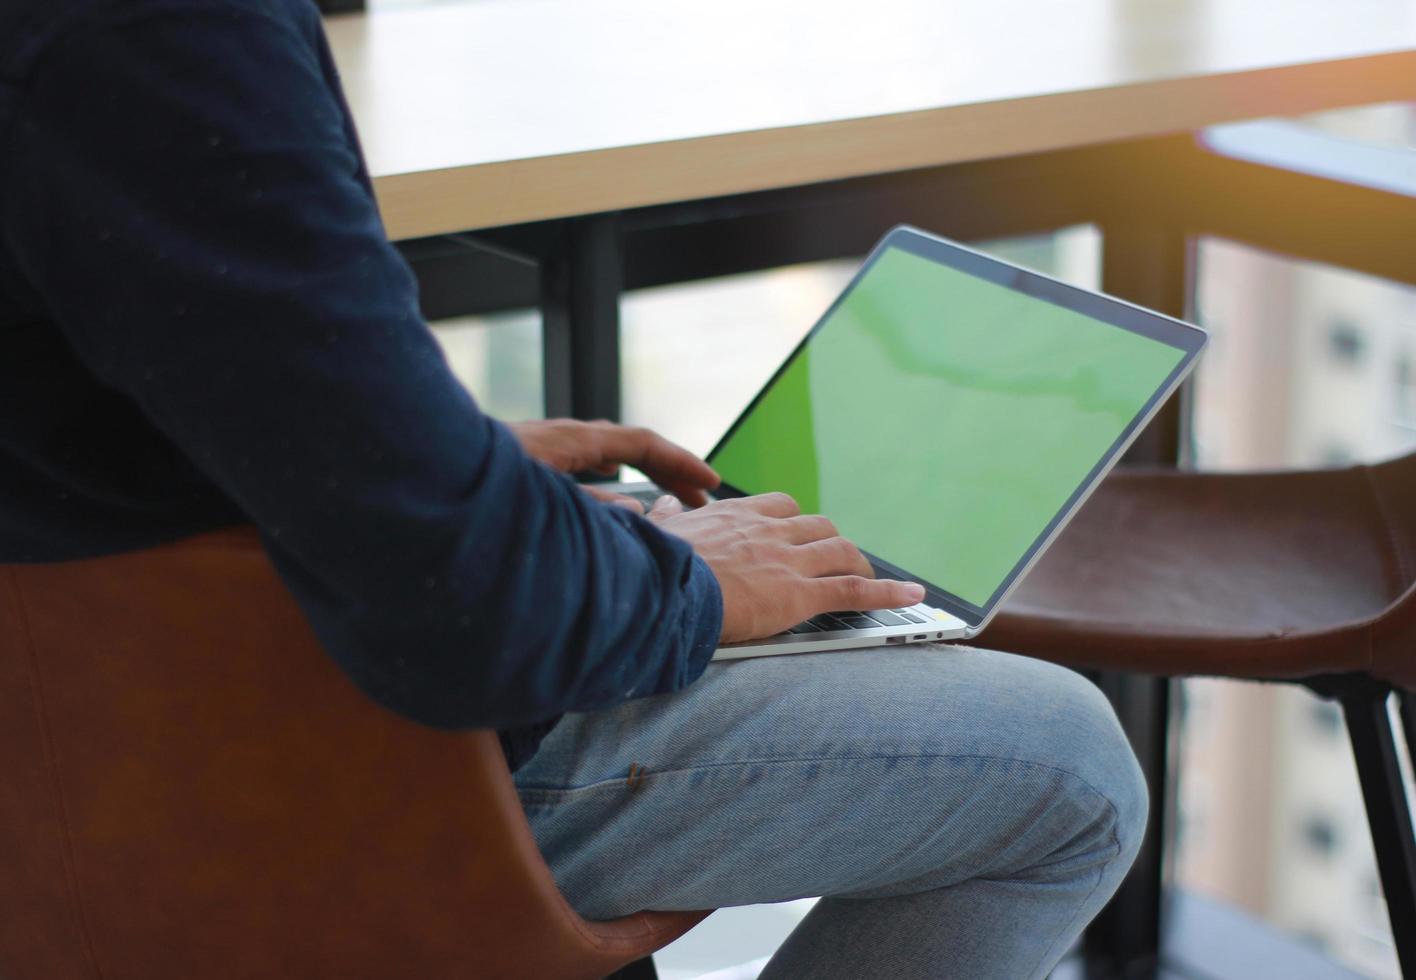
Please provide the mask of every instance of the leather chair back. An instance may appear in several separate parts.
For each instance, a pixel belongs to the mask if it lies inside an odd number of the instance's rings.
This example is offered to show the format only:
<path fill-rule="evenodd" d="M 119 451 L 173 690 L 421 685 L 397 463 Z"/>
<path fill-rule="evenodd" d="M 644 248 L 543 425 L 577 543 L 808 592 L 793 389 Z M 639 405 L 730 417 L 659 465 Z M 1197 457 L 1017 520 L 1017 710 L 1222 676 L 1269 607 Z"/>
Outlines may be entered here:
<path fill-rule="evenodd" d="M 6 980 L 207 978 L 596 978 L 686 932 L 704 913 L 642 914 L 610 923 L 585 923 L 566 905 L 535 847 L 493 733 L 433 731 L 397 716 L 363 697 L 324 653 L 250 530 L 239 528 L 139 553 L 57 564 L 0 566 L 0 973 Z"/>

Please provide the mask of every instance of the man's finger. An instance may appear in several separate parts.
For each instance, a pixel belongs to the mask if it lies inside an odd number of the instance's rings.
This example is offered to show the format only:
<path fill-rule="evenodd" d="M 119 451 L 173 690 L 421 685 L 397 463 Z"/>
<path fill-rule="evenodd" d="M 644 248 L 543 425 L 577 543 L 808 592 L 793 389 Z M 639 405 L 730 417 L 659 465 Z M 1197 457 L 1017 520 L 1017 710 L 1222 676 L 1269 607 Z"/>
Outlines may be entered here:
<path fill-rule="evenodd" d="M 861 576 L 849 575 L 813 579 L 819 606 L 823 611 L 837 611 L 890 608 L 912 605 L 924 599 L 924 588 L 918 584 L 885 579 L 872 579 Z"/>
<path fill-rule="evenodd" d="M 646 515 L 648 519 L 657 523 L 670 517 L 683 513 L 684 507 L 682 503 L 674 497 L 666 494 L 656 500 Z"/>
<path fill-rule="evenodd" d="M 802 563 L 798 566 L 810 577 L 855 576 L 869 579 L 874 577 L 874 572 L 868 561 L 852 543 L 839 536 L 802 545 L 792 550 Z"/>
<path fill-rule="evenodd" d="M 800 515 L 800 508 L 794 499 L 785 493 L 775 492 L 740 498 L 736 501 L 737 505 L 747 507 L 769 517 L 790 518 Z"/>
<path fill-rule="evenodd" d="M 839 537 L 839 533 L 833 522 L 821 515 L 802 515 L 781 520 L 775 523 L 784 539 L 793 544 L 805 544 Z"/>
<path fill-rule="evenodd" d="M 599 428 L 600 452 L 604 461 L 630 465 L 640 470 L 654 482 L 672 491 L 693 506 L 700 506 L 708 501 L 703 492 L 717 487 L 721 481 L 717 473 L 705 462 L 687 450 L 648 429 L 607 424 Z"/>

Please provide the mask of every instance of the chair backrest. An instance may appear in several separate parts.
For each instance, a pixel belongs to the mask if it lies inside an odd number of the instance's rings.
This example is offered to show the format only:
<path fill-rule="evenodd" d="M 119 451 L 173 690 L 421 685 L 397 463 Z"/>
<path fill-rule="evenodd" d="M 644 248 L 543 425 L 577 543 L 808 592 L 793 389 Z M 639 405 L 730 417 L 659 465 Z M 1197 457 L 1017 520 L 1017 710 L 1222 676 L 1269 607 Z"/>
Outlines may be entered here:
<path fill-rule="evenodd" d="M 1408 691 L 1416 691 L 1416 452 L 1365 469 L 1388 534 L 1389 559 L 1393 565 L 1393 577 L 1401 585 L 1402 593 L 1374 624 L 1372 646 L 1373 673 Z"/>
<path fill-rule="evenodd" d="M 611 923 L 585 923 L 563 901 L 536 850 L 494 734 L 437 732 L 398 717 L 363 697 L 325 656 L 251 531 L 235 529 L 136 554 L 57 564 L 0 566 L 0 975 L 8 980 L 65 978 L 408 977 L 598 977 L 672 939 L 702 916 L 641 914 Z"/>

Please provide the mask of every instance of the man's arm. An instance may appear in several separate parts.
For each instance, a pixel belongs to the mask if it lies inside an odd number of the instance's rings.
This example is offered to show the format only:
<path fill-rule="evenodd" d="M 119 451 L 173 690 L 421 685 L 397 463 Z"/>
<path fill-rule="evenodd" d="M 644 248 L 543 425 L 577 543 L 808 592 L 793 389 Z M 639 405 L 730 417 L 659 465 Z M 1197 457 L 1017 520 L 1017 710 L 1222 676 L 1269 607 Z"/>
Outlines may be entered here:
<path fill-rule="evenodd" d="M 134 3 L 54 44 L 35 73 L 14 133 L 1 232 L 82 360 L 107 384 L 130 397 L 260 528 L 277 565 L 330 652 L 362 687 L 386 704 L 426 723 L 451 726 L 510 726 L 684 686 L 701 672 L 719 637 L 720 594 L 713 575 L 685 543 L 622 509 L 603 506 L 524 454 L 511 432 L 480 412 L 451 374 L 418 313 L 412 278 L 384 236 L 336 95 L 328 88 L 311 34 L 319 28 L 266 15 L 264 4 L 208 3 L 190 9 Z"/>

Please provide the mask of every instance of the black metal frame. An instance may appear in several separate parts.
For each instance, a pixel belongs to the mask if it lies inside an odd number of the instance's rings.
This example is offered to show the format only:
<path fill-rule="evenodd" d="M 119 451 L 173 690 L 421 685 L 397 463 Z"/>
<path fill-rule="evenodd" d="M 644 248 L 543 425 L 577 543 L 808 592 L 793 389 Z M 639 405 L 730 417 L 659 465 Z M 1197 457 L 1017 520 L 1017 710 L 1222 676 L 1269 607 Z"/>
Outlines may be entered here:
<path fill-rule="evenodd" d="M 619 300 L 624 287 L 618 215 L 607 214 L 569 220 L 560 228 L 541 264 L 540 297 L 543 320 L 543 369 L 547 416 L 618 420 L 621 408 Z"/>
<path fill-rule="evenodd" d="M 544 314 L 545 402 L 548 415 L 617 419 L 620 408 L 618 296 L 632 289 L 863 254 L 890 226 L 904 221 L 964 241 L 1044 232 L 1079 223 L 1098 223 L 1104 236 L 1103 290 L 1177 317 L 1187 313 L 1195 237 L 1208 234 L 1361 271 L 1399 282 L 1416 283 L 1416 267 L 1408 259 L 1416 202 L 1394 194 L 1216 156 L 1188 136 L 1175 136 L 687 202 L 503 228 L 401 244 L 419 276 L 425 317 L 430 319 L 541 304 Z M 1110 674 L 1098 680 L 1117 708 L 1151 786 L 1153 819 L 1132 874 L 1089 931 L 1084 946 L 1091 977 L 1144 977 L 1156 972 L 1164 907 L 1165 858 L 1173 841 L 1172 687 L 1166 679 Z M 1186 460 L 1186 389 L 1182 388 L 1127 454 L 1131 462 L 1175 463 Z M 1372 739 L 1379 756 L 1384 744 L 1364 711 L 1350 710 L 1362 731 L 1353 740 Z M 1408 740 L 1416 739 L 1416 702 L 1407 694 L 1402 711 Z M 1396 804 L 1377 794 L 1369 803 L 1380 815 Z M 1410 950 L 1402 955 L 1406 972 L 1416 978 Z"/>
<path fill-rule="evenodd" d="M 1399 709 L 1407 750 L 1413 762 L 1413 766 L 1416 767 L 1416 693 L 1404 691 L 1398 693 Z"/>

